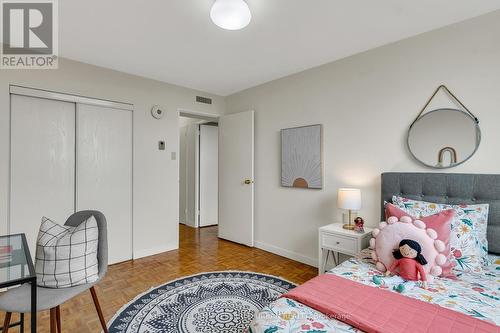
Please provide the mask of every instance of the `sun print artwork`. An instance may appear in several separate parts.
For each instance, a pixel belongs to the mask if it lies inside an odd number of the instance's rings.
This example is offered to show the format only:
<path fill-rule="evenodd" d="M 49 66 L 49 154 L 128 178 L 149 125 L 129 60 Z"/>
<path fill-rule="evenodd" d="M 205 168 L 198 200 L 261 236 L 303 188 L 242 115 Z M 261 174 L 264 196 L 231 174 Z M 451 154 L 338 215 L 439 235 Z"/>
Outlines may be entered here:
<path fill-rule="evenodd" d="M 302 127 L 290 128 L 281 130 L 282 159 L 281 174 L 281 182 L 282 186 L 287 187 L 322 189 L 322 125 L 311 125 Z"/>

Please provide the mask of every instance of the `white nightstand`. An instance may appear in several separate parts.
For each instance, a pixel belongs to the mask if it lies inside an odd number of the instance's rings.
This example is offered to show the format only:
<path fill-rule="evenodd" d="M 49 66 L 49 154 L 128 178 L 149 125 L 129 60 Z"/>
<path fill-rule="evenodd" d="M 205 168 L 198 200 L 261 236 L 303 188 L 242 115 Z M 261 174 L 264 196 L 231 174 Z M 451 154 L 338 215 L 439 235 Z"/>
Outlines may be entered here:
<path fill-rule="evenodd" d="M 342 224 L 340 223 L 333 223 L 319 228 L 319 274 L 325 273 L 325 268 L 331 251 L 336 266 L 339 264 L 339 254 L 341 253 L 346 255 L 353 256 L 362 250 L 368 247 L 370 238 L 371 238 L 372 228 L 364 227 L 364 232 L 360 233 L 350 230 L 343 229 Z"/>

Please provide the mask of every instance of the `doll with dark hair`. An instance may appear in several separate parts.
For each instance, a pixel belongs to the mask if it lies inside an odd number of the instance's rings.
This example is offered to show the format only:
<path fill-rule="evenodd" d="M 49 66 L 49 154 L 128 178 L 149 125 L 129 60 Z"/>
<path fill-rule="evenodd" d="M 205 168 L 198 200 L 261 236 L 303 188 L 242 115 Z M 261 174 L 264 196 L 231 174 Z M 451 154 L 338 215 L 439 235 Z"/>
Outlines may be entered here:
<path fill-rule="evenodd" d="M 417 281 L 422 281 L 422 286 L 425 290 L 427 286 L 426 274 L 422 266 L 428 263 L 421 253 L 422 249 L 419 243 L 413 240 L 407 239 L 403 239 L 399 244 L 399 248 L 393 251 L 393 255 L 396 260 L 394 262 L 386 271 L 385 276 L 388 276 L 392 274 L 396 268 L 399 268 L 399 276 L 396 276 L 385 278 L 381 276 L 373 276 L 373 282 L 378 285 L 392 285 L 395 291 L 402 292 L 406 289 L 415 287 Z"/>

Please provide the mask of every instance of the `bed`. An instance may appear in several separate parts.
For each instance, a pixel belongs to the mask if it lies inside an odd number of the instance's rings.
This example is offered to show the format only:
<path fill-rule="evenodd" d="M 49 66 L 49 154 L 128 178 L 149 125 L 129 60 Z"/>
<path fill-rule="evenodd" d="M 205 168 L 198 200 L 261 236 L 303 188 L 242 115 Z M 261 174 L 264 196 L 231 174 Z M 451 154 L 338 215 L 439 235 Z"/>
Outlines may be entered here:
<path fill-rule="evenodd" d="M 489 243 L 488 266 L 484 266 L 482 272 L 456 272 L 456 279 L 437 278 L 430 284 L 428 289 L 416 288 L 404 293 L 405 296 L 441 306 L 500 326 L 500 291 L 499 287 L 500 279 L 500 211 L 500 175 L 421 173 L 383 173 L 382 177 L 381 212 L 381 220 L 384 220 L 384 202 L 391 201 L 393 195 L 403 196 L 411 199 L 450 204 L 473 204 L 488 203 L 490 208 L 488 217 L 487 238 Z M 257 314 L 248 331 L 254 333 L 262 332 L 269 333 L 291 332 L 304 333 L 335 332 L 359 332 L 359 330 L 343 322 L 341 318 L 332 318 L 295 300 L 283 297 L 270 304 Z M 379 274 L 371 257 L 371 250 L 367 249 L 328 272 L 335 275 L 375 288 L 371 276 Z"/>

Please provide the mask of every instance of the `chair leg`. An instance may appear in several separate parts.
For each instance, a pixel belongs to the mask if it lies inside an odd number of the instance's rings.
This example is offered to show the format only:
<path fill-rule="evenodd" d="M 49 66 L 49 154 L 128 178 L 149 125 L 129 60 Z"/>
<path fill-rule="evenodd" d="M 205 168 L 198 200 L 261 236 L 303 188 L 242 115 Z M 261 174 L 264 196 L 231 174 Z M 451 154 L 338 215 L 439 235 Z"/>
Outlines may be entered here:
<path fill-rule="evenodd" d="M 56 309 L 56 317 L 57 327 L 57 331 L 58 333 L 62 333 L 61 322 L 60 306 L 57 306 Z"/>
<path fill-rule="evenodd" d="M 2 333 L 8 333 L 10 322 L 12 314 L 11 312 L 7 312 L 5 315 L 3 327 Z"/>
<path fill-rule="evenodd" d="M 24 313 L 20 313 L 20 333 L 24 333 L 24 318 L 25 314 Z"/>
<path fill-rule="evenodd" d="M 94 287 L 91 287 L 90 290 L 94 303 L 96 310 L 98 314 L 101 325 L 104 333 L 108 333 L 108 330 L 106 324 L 98 299 L 96 292 Z"/>
<path fill-rule="evenodd" d="M 50 308 L 50 333 L 56 333 L 56 308 L 52 308 L 51 310 Z"/>

